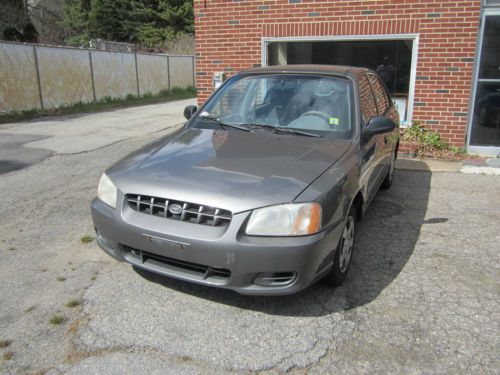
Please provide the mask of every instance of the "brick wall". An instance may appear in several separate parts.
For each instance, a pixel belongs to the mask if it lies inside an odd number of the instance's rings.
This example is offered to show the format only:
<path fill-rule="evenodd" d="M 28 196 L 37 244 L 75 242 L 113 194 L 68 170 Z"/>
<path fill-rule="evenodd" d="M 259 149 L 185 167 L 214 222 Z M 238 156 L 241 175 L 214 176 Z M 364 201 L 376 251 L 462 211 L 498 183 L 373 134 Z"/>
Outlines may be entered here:
<path fill-rule="evenodd" d="M 261 64 L 261 37 L 402 34 L 419 34 L 418 58 L 414 102 L 413 119 L 440 132 L 444 139 L 456 146 L 463 146 L 465 141 L 473 68 L 480 15 L 480 0 L 455 1 L 451 0 L 340 0 L 333 1 L 320 0 L 195 0 L 195 28 L 196 35 L 198 100 L 201 105 L 212 92 L 212 72 L 224 71 L 231 75 L 241 70 Z"/>

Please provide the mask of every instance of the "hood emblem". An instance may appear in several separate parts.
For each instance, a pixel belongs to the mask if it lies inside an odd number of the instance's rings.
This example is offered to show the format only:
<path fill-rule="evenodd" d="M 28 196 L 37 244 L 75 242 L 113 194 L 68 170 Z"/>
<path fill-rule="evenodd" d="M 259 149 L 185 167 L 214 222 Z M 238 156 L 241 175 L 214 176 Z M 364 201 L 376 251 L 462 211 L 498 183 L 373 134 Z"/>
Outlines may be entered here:
<path fill-rule="evenodd" d="M 177 215 L 181 214 L 183 210 L 182 206 L 180 206 L 180 205 L 175 203 L 168 206 L 168 211 L 172 214 Z"/>

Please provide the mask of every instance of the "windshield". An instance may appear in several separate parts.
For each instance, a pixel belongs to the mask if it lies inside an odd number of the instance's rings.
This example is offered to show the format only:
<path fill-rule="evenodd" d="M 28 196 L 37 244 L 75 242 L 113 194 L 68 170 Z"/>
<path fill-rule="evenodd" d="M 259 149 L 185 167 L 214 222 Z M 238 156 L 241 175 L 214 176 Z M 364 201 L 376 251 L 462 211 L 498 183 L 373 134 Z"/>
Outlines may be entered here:
<path fill-rule="evenodd" d="M 200 113 L 195 117 L 191 123 L 193 127 L 214 127 L 213 120 L 216 119 L 225 124 L 241 125 L 254 128 L 260 125 L 267 125 L 266 129 L 273 127 L 278 127 L 284 130 L 304 131 L 316 133 L 325 136 L 346 139 L 352 137 L 351 104 L 351 85 L 349 80 L 341 78 L 309 75 L 295 75 L 275 74 L 256 76 L 237 76 L 232 79 L 212 97 Z"/>

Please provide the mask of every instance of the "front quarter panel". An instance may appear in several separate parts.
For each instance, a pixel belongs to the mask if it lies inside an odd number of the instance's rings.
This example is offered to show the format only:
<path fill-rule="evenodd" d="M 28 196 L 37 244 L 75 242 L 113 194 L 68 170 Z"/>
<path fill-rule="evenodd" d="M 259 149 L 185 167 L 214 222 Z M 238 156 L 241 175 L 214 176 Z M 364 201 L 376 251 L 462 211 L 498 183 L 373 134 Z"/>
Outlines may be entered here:
<path fill-rule="evenodd" d="M 294 202 L 306 202 L 315 201 L 321 204 L 323 211 L 323 228 L 326 230 L 333 228 L 344 221 L 351 204 L 357 193 L 361 188 L 359 184 L 360 176 L 360 171 L 359 156 L 355 149 L 355 145 L 351 145 L 350 149 L 335 163 L 296 198 Z"/>

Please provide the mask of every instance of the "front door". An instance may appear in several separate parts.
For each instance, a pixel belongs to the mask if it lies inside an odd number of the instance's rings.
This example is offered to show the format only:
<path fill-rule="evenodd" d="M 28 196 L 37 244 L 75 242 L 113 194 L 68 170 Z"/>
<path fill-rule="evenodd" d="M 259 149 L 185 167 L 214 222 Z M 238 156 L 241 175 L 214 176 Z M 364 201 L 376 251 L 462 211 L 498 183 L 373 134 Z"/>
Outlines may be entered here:
<path fill-rule="evenodd" d="M 478 71 L 478 76 L 473 107 L 472 118 L 469 139 L 469 151 L 478 152 L 496 155 L 500 150 L 500 11 L 496 11 L 486 10 L 483 19 L 481 33 L 481 47 Z"/>

